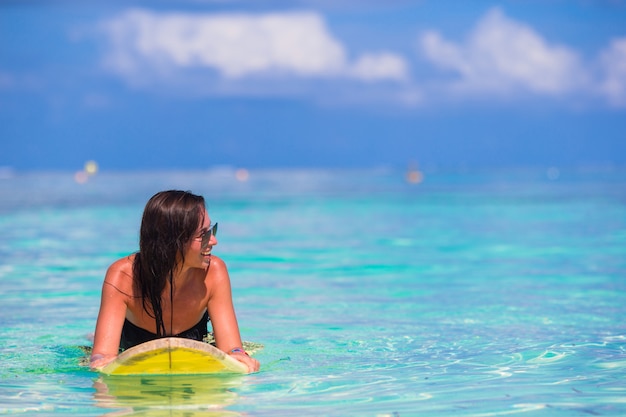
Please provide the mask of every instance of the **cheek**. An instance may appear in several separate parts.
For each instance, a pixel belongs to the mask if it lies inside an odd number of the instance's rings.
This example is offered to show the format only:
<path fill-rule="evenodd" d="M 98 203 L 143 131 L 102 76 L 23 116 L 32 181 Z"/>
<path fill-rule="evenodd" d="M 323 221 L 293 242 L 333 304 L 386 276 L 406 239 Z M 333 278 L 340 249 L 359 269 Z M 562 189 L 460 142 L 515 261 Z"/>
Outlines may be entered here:
<path fill-rule="evenodd" d="M 194 242 L 189 242 L 191 243 L 186 244 L 183 249 L 183 253 L 185 256 L 185 258 L 189 256 L 188 255 L 192 254 L 198 250 L 199 249 L 195 247 L 198 246 L 199 248 L 199 245 L 194 245 Z"/>

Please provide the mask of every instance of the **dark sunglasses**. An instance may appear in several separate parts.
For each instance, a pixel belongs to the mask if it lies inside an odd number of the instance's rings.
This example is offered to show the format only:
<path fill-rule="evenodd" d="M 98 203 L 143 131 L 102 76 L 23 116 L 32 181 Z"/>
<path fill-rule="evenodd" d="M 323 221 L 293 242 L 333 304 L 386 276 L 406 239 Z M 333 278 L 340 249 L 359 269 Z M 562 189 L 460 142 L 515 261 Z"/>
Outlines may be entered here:
<path fill-rule="evenodd" d="M 208 229 L 203 232 L 202 233 L 199 237 L 201 240 L 201 246 L 203 249 L 207 247 L 208 246 L 211 239 L 211 236 L 216 236 L 218 228 L 218 224 L 217 222 L 212 225 L 210 225 Z"/>

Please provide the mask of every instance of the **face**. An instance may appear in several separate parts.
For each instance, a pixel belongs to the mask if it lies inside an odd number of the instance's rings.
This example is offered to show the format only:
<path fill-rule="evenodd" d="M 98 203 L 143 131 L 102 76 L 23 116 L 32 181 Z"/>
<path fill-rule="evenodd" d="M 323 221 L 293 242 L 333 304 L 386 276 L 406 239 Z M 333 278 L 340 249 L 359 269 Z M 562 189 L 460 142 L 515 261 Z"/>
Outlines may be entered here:
<path fill-rule="evenodd" d="M 207 211 L 204 211 L 203 221 L 199 226 L 194 238 L 193 239 L 185 257 L 187 261 L 193 264 L 201 263 L 204 268 L 209 264 L 213 246 L 218 243 L 215 235 L 217 231 L 217 223 L 211 224 Z"/>

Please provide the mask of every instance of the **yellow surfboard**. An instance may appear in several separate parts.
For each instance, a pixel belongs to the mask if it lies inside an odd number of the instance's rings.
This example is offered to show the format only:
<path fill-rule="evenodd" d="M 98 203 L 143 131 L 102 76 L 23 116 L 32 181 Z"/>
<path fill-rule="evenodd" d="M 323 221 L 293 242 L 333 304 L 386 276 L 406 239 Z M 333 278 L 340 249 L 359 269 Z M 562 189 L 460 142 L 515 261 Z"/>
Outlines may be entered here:
<path fill-rule="evenodd" d="M 156 375 L 242 373 L 247 373 L 247 366 L 207 343 L 183 338 L 169 337 L 154 340 L 135 346 L 124 351 L 114 360 L 101 369 L 100 372 L 107 375 Z"/>

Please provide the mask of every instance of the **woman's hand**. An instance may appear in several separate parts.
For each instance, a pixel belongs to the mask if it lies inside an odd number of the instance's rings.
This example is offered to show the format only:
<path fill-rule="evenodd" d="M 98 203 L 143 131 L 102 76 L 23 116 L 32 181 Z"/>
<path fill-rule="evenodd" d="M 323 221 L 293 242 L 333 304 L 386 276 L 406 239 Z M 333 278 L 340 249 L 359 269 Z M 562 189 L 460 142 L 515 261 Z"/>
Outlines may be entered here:
<path fill-rule="evenodd" d="M 229 353 L 229 355 L 240 362 L 244 364 L 248 367 L 248 372 L 250 373 L 259 371 L 260 367 L 260 362 L 255 359 L 251 357 L 241 349 L 236 349 L 236 351 Z"/>
<path fill-rule="evenodd" d="M 118 356 L 116 355 L 94 354 L 92 354 L 90 358 L 90 369 L 96 371 L 101 369 L 114 360 Z"/>

